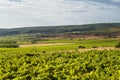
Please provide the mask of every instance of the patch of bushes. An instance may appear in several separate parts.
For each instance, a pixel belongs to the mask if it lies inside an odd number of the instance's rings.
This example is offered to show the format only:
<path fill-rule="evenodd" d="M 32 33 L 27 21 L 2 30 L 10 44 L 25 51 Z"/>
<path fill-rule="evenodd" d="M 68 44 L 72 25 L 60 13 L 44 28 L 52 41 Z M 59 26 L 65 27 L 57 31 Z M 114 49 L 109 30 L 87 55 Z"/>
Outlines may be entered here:
<path fill-rule="evenodd" d="M 33 40 L 32 39 L 31 44 L 36 44 L 37 42 L 37 40 Z"/>
<path fill-rule="evenodd" d="M 0 48 L 18 48 L 19 46 L 17 43 L 17 41 L 10 41 L 12 40 L 8 41 L 7 40 L 5 41 L 0 41 Z"/>
<path fill-rule="evenodd" d="M 97 46 L 93 46 L 92 48 L 99 48 Z"/>
<path fill-rule="evenodd" d="M 114 47 L 116 48 L 120 48 L 120 43 L 119 43 Z"/>
<path fill-rule="evenodd" d="M 85 46 L 78 46 L 79 49 L 85 49 Z"/>
<path fill-rule="evenodd" d="M 15 48 L 19 47 L 18 44 L 0 44 L 0 47 L 3 48 Z"/>

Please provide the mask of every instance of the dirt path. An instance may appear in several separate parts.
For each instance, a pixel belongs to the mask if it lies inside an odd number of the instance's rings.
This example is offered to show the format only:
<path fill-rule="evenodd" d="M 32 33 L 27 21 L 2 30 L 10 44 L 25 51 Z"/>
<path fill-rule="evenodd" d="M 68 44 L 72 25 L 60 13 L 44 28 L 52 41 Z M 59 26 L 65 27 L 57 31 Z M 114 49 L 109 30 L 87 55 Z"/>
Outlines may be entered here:
<path fill-rule="evenodd" d="M 47 44 L 34 44 L 22 45 L 18 45 L 21 47 L 26 47 L 39 46 L 46 46 L 59 45 L 70 44 L 72 43 L 49 43 Z"/>
<path fill-rule="evenodd" d="M 93 50 L 101 51 L 105 50 L 109 51 L 110 50 L 120 50 L 120 48 L 108 47 L 100 47 L 96 48 L 88 48 L 82 49 L 78 49 L 79 52 L 85 52 Z M 75 50 L 65 50 L 68 52 L 73 52 L 77 50 Z"/>
<path fill-rule="evenodd" d="M 119 49 L 112 47 L 99 47 L 97 48 L 93 48 L 83 49 L 79 49 L 80 52 L 88 51 L 93 50 L 100 50 L 98 51 L 107 50 L 119 50 Z"/>

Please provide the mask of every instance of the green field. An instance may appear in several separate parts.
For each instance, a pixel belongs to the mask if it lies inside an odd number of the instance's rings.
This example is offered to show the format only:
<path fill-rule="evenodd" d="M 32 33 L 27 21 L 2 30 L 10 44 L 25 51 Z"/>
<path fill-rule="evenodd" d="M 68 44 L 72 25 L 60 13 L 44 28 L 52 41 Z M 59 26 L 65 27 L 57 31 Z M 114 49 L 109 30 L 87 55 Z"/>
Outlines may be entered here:
<path fill-rule="evenodd" d="M 119 49 L 114 48 L 116 44 L 118 44 L 120 41 L 119 39 L 78 39 L 76 38 L 72 40 L 66 39 L 52 39 L 40 41 L 38 41 L 38 44 L 41 46 L 34 46 L 14 48 L 0 48 L 0 80 L 120 80 L 120 49 L 118 48 Z M 57 45 L 53 45 L 45 46 L 47 45 L 42 46 L 40 45 L 47 44 L 53 44 L 56 43 L 70 43 L 68 44 Z M 103 48 L 110 47 L 110 49 L 108 50 L 96 50 L 99 48 Z M 84 49 L 80 49 L 79 46 L 83 46 L 86 48 Z M 95 51 L 93 47 L 97 47 Z M 93 50 L 88 50 L 91 49 Z"/>
<path fill-rule="evenodd" d="M 76 38 L 72 40 L 66 39 L 61 39 L 51 40 L 41 41 L 38 43 L 74 43 L 69 45 L 77 44 L 75 45 L 79 46 L 81 45 L 86 47 L 89 48 L 90 48 L 94 46 L 103 47 L 113 47 L 120 42 L 120 39 L 78 39 Z"/>

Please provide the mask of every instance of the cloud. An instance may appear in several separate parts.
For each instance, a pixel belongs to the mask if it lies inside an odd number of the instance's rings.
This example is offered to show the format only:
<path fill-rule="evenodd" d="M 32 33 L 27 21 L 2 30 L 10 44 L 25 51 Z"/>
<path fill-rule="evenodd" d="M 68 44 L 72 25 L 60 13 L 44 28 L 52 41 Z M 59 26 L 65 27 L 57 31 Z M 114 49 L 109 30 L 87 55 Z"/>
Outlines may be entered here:
<path fill-rule="evenodd" d="M 120 0 L 111 0 L 114 2 L 120 2 Z"/>
<path fill-rule="evenodd" d="M 2 26 L 9 27 L 7 26 L 14 27 L 27 26 L 31 26 L 36 25 L 34 26 L 47 25 L 73 25 L 74 23 L 79 24 L 89 23 L 110 22 L 120 22 L 119 16 L 120 12 L 120 6 L 113 5 L 110 0 L 103 1 L 103 0 L 82 0 L 0 0 L 0 22 L 3 22 L 0 24 L 0 28 Z M 110 4 L 105 4 L 108 3 Z M 6 23 L 8 24 L 5 24 Z"/>
<path fill-rule="evenodd" d="M 22 2 L 24 0 L 7 0 L 10 2 Z"/>

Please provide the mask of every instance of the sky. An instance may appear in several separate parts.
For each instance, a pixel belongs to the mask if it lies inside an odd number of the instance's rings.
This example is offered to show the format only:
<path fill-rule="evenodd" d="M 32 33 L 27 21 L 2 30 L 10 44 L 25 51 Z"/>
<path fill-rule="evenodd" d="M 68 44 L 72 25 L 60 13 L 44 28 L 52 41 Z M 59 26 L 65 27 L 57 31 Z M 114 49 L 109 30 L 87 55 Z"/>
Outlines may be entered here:
<path fill-rule="evenodd" d="M 0 0 L 0 28 L 13 28 L 24 27 L 41 26 L 48 26 L 65 25 L 79 25 L 84 24 L 101 23 L 120 23 L 120 0 Z"/>

